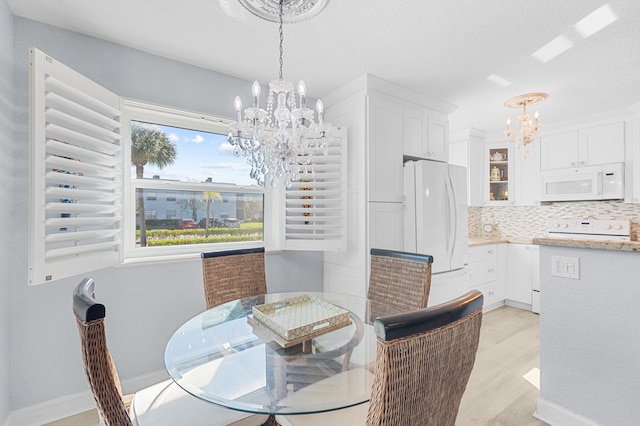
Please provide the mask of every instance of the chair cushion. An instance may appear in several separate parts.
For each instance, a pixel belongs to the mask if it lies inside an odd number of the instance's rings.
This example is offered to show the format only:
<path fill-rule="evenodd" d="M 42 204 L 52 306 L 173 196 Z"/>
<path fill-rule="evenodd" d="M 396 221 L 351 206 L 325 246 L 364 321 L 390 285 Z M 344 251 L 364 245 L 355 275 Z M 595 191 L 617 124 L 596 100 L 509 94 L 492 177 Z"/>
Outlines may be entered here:
<path fill-rule="evenodd" d="M 171 380 L 167 380 L 136 392 L 130 407 L 130 415 L 134 423 L 139 426 L 186 425 L 206 425 L 211 426 L 215 425 L 254 426 L 260 425 L 267 421 L 268 415 L 256 415 L 228 409 L 199 399 L 183 390 Z"/>
<path fill-rule="evenodd" d="M 298 426 L 355 425 L 361 425 L 365 423 L 368 414 L 369 402 L 357 405 L 348 408 L 314 414 L 292 415 L 276 415 L 276 421 L 282 426 Z M 291 402 L 301 399 L 311 399 L 318 398 L 330 392 L 332 388 L 340 388 L 348 386 L 361 388 L 363 386 L 367 387 L 361 391 L 370 394 L 373 378 L 373 374 L 369 371 L 363 368 L 356 368 L 330 377 L 307 386 L 294 393 L 283 401 L 283 403 Z M 363 375 L 368 377 L 363 381 Z"/>

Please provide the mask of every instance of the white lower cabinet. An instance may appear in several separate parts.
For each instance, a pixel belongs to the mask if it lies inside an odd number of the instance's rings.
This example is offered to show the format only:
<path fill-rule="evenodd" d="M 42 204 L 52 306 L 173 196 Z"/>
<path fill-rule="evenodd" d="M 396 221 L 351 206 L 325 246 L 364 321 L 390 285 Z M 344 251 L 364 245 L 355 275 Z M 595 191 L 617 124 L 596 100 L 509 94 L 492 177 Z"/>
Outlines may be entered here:
<path fill-rule="evenodd" d="M 516 307 L 528 309 L 537 308 L 537 304 L 532 302 L 538 301 L 539 293 L 534 299 L 533 292 L 539 292 L 539 247 L 536 245 L 510 243 L 508 246 L 508 270 L 507 293 L 507 303 Z"/>
<path fill-rule="evenodd" d="M 474 289 L 483 293 L 484 299 L 483 305 L 485 312 L 496 308 L 505 304 L 539 313 L 539 246 L 529 244 L 501 243 L 470 247 L 467 268 L 458 275 L 447 274 L 446 278 L 437 275 L 433 276 L 429 300 L 430 306 L 452 299 Z"/>
<path fill-rule="evenodd" d="M 477 290 L 483 293 L 484 299 L 484 307 L 485 311 L 493 309 L 504 304 L 506 289 L 506 261 L 506 244 L 492 244 L 469 248 L 468 279 L 468 288 Z"/>
<path fill-rule="evenodd" d="M 433 306 L 450 300 L 460 296 L 471 290 L 477 290 L 483 293 L 483 307 L 485 312 L 489 311 L 505 304 L 507 279 L 507 244 L 501 243 L 469 247 L 468 254 L 468 268 L 442 274 L 432 275 L 428 306 Z"/>

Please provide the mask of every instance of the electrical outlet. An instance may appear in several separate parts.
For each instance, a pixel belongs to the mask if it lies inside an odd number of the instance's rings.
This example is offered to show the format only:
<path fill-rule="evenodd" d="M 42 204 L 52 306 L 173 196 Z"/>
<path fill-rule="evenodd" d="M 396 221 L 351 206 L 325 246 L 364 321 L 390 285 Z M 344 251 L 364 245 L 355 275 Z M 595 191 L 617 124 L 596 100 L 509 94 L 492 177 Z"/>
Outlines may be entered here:
<path fill-rule="evenodd" d="M 575 257 L 568 257 L 552 256 L 551 275 L 554 276 L 580 280 L 580 262 L 579 258 Z"/>

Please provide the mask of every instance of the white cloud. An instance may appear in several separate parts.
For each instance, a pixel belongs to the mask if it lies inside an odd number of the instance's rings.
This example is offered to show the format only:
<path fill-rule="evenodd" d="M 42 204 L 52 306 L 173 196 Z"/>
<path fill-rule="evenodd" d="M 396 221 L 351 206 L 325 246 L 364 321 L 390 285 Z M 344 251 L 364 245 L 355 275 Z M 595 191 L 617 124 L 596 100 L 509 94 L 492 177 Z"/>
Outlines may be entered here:
<path fill-rule="evenodd" d="M 179 141 L 179 137 L 174 133 L 168 133 L 167 136 L 171 142 L 175 142 Z"/>
<path fill-rule="evenodd" d="M 204 139 L 201 135 L 195 135 L 195 137 L 194 138 L 190 140 L 190 142 L 201 143 L 205 140 Z"/>
<path fill-rule="evenodd" d="M 233 154 L 234 152 L 234 146 L 232 146 L 229 142 L 225 142 L 221 144 L 218 151 L 222 154 Z"/>
<path fill-rule="evenodd" d="M 243 164 L 227 162 L 221 162 L 217 163 L 199 163 L 198 166 L 207 169 L 226 169 L 234 171 L 246 171 L 251 169 L 250 165 L 245 163 Z"/>

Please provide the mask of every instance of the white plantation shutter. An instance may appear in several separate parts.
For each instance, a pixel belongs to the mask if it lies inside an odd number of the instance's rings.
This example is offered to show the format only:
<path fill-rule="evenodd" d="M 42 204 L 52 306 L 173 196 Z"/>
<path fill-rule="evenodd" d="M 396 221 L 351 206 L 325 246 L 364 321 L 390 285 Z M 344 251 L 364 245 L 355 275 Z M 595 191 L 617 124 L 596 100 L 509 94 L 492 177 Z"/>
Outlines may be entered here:
<path fill-rule="evenodd" d="M 30 212 L 29 283 L 33 285 L 91 271 L 118 263 L 121 242 L 122 200 L 122 153 L 120 141 L 120 120 L 121 98 L 36 49 L 31 49 L 30 109 L 31 177 Z"/>
<path fill-rule="evenodd" d="M 293 182 L 292 186 L 284 191 L 285 204 L 284 209 L 284 248 L 288 250 L 346 250 L 346 219 L 347 194 L 346 177 L 347 151 L 346 146 L 347 136 L 346 128 L 336 128 L 326 156 L 319 153 L 312 158 L 314 174 L 303 175 L 299 181 Z"/>

